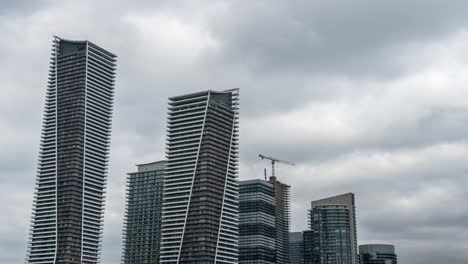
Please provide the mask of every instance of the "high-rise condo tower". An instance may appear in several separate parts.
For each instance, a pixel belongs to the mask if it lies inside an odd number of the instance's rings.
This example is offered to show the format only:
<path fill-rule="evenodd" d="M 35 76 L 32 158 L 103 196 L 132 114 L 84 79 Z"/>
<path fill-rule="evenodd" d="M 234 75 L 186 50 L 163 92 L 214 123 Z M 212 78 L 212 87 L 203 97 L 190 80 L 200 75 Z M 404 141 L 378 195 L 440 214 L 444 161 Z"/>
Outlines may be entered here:
<path fill-rule="evenodd" d="M 206 91 L 169 98 L 169 106 L 167 130 L 166 163 L 165 177 L 164 181 L 160 263 L 238 263 L 238 184 L 237 180 L 238 172 L 238 89 L 224 91 Z"/>
<path fill-rule="evenodd" d="M 100 256 L 106 182 L 113 102 L 116 56 L 88 41 L 71 41 L 54 36 L 43 120 L 42 135 L 34 199 L 29 243 L 26 260 L 27 263 L 49 264 L 56 263 L 98 263 Z"/>
<path fill-rule="evenodd" d="M 272 184 L 263 180 L 258 179 L 254 180 L 239 181 L 239 264 L 276 264 L 276 236 L 275 197 Z"/>
<path fill-rule="evenodd" d="M 150 163 L 137 165 L 139 170 L 128 174 L 127 183 L 126 206 L 124 222 L 122 264 L 159 264 L 160 235 L 162 202 L 165 160 Z"/>
<path fill-rule="evenodd" d="M 304 247 L 303 232 L 291 232 L 289 238 L 289 264 L 304 264 Z"/>
<path fill-rule="evenodd" d="M 354 194 L 349 193 L 341 195 L 335 196 L 319 200 L 312 201 L 311 206 L 309 223 L 310 225 L 310 231 L 304 232 L 305 256 L 305 264 L 326 264 L 330 263 L 349 264 L 358 264 L 356 225 L 355 202 Z"/>

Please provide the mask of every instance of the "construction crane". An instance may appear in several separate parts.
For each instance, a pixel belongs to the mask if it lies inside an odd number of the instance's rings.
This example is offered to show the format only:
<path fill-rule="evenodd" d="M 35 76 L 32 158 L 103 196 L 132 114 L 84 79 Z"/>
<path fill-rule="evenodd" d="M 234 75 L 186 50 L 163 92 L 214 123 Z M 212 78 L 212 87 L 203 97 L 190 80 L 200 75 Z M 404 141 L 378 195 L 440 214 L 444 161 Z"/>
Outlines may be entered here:
<path fill-rule="evenodd" d="M 295 164 L 291 162 L 268 156 L 262 155 L 264 154 L 259 154 L 259 156 L 262 160 L 265 159 L 266 159 L 271 161 L 272 169 L 272 176 L 275 177 L 275 163 L 278 162 L 294 166 Z M 265 170 L 265 180 L 266 178 L 266 168 Z"/>

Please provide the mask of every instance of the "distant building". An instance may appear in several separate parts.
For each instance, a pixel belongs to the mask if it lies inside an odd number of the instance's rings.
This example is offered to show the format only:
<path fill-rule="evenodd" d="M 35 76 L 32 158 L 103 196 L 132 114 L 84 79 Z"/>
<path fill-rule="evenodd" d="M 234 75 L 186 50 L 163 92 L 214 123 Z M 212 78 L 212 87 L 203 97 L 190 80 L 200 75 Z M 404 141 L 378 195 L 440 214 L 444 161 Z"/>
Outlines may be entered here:
<path fill-rule="evenodd" d="M 239 182 L 239 264 L 276 264 L 276 232 L 275 201 L 273 185 L 265 180 L 248 180 Z"/>
<path fill-rule="evenodd" d="M 291 232 L 289 236 L 289 263 L 292 264 L 304 264 L 304 247 L 303 232 Z"/>
<path fill-rule="evenodd" d="M 138 168 L 137 172 L 129 173 L 127 179 L 126 209 L 125 214 L 123 237 L 123 245 L 122 264 L 154 264 L 159 263 L 158 259 L 159 255 L 162 200 L 163 190 L 165 161 L 159 161 L 157 162 L 137 165 Z"/>
<path fill-rule="evenodd" d="M 109 153 L 115 81 L 116 59 L 115 55 L 87 40 L 79 41 L 54 37 L 51 55 L 41 137 L 41 143 L 33 205 L 29 243 L 26 259 L 26 263 L 99 263 L 101 247 Z M 26 79 L 27 74 L 23 73 Z"/>
<path fill-rule="evenodd" d="M 370 244 L 366 245 L 359 245 L 360 264 L 397 264 L 397 256 L 395 253 L 395 249 L 393 245 L 377 244 Z"/>
<path fill-rule="evenodd" d="M 307 240 L 303 242 L 306 244 L 305 261 L 306 264 L 327 264 L 331 263 L 350 264 L 358 264 L 357 244 L 355 206 L 354 194 L 348 193 L 311 202 L 310 219 L 310 233 L 306 234 Z"/>
<path fill-rule="evenodd" d="M 304 248 L 303 246 L 304 253 L 303 251 L 304 259 L 304 263 L 307 264 L 314 264 L 317 263 L 312 261 L 318 261 L 321 259 L 317 258 L 314 259 L 315 250 L 314 239 L 314 232 L 309 230 L 303 232 L 303 242 Z M 319 263 L 321 262 L 316 262 Z"/>
<path fill-rule="evenodd" d="M 289 261 L 289 239 L 290 217 L 290 186 L 279 181 L 277 179 L 274 175 L 269 178 L 269 182 L 273 185 L 274 194 L 275 198 L 275 211 L 276 233 L 276 264 L 287 264 Z"/>
<path fill-rule="evenodd" d="M 161 233 L 160 263 L 176 264 L 183 263 L 238 263 L 238 218 L 239 214 L 238 203 L 238 112 L 239 88 L 225 91 L 203 91 L 169 98 L 168 109 L 165 177 L 164 182 Z"/>

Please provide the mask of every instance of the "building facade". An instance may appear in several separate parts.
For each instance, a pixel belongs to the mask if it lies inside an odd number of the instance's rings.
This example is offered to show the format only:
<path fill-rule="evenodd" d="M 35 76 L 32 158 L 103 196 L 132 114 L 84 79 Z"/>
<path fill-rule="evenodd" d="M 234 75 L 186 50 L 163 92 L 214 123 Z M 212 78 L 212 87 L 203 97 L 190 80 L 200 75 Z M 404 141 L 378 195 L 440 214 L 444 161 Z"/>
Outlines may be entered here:
<path fill-rule="evenodd" d="M 274 194 L 275 198 L 275 208 L 276 242 L 276 264 L 287 264 L 289 261 L 289 239 L 290 217 L 290 186 L 279 181 L 277 179 L 274 175 L 269 178 L 269 182 L 273 185 Z"/>
<path fill-rule="evenodd" d="M 314 259 L 315 250 L 314 239 L 314 232 L 310 230 L 308 230 L 303 232 L 303 246 L 304 253 L 303 251 L 304 257 L 304 263 L 306 264 L 310 264 L 319 263 L 321 262 L 313 262 L 315 261 L 319 261 L 319 257 Z"/>
<path fill-rule="evenodd" d="M 291 232 L 289 236 L 289 264 L 304 264 L 304 245 L 303 232 Z"/>
<path fill-rule="evenodd" d="M 311 202 L 311 206 L 309 222 L 311 232 L 308 237 L 308 241 L 304 242 L 311 245 L 309 248 L 312 252 L 305 252 L 305 263 L 322 264 L 358 264 L 356 224 L 354 193 L 348 193 Z"/>
<path fill-rule="evenodd" d="M 238 118 L 238 89 L 217 92 L 212 90 L 169 98 L 169 108 L 167 129 L 166 166 L 163 196 L 163 210 L 162 215 L 160 263 L 238 263 L 238 216 L 239 212 L 238 203 Z"/>
<path fill-rule="evenodd" d="M 359 245 L 360 264 L 397 264 L 397 256 L 395 253 L 395 249 L 393 245 L 379 244 L 370 244 L 366 245 Z"/>
<path fill-rule="evenodd" d="M 248 180 L 239 182 L 239 264 L 272 264 L 276 263 L 276 234 L 275 200 L 273 187 L 271 183 L 263 180 Z"/>
<path fill-rule="evenodd" d="M 106 182 L 113 102 L 116 56 L 88 41 L 73 41 L 54 37 L 43 121 L 42 135 L 31 224 L 30 236 L 26 260 L 27 263 L 99 263 Z"/>
<path fill-rule="evenodd" d="M 127 179 L 126 208 L 125 212 L 123 238 L 123 243 L 122 264 L 155 264 L 159 263 L 160 236 L 164 174 L 165 161 L 159 161 L 157 162 L 137 165 L 138 169 L 137 172 L 129 173 Z"/>

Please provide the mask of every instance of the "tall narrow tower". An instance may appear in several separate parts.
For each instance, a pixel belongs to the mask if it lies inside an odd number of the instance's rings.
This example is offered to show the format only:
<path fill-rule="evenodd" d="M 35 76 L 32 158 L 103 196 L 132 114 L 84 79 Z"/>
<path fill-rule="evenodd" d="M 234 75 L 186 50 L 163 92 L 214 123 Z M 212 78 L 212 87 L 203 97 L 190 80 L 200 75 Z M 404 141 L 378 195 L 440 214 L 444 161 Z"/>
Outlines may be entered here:
<path fill-rule="evenodd" d="M 42 135 L 32 217 L 29 244 L 26 259 L 26 263 L 98 263 L 100 254 L 108 158 L 113 100 L 116 56 L 88 41 L 73 41 L 55 37 L 53 41 L 51 61 L 43 122 Z"/>
<path fill-rule="evenodd" d="M 276 176 L 271 176 L 268 181 L 273 185 L 275 201 L 275 211 L 276 233 L 276 263 L 281 264 L 285 264 L 289 263 L 289 240 L 290 218 L 290 186 L 277 180 Z"/>
<path fill-rule="evenodd" d="M 164 184 L 161 238 L 160 263 L 238 263 L 238 257 L 238 164 L 238 89 L 218 92 L 209 90 L 201 92 L 169 98 L 166 157 L 167 159 Z"/>

